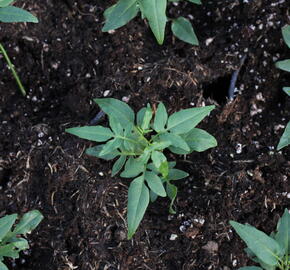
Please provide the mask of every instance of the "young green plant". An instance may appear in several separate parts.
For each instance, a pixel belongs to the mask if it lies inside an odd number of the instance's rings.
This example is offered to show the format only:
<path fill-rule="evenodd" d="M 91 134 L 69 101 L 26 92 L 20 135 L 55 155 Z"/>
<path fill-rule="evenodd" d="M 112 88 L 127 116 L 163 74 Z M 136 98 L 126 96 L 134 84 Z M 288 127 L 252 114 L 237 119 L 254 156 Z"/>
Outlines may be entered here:
<path fill-rule="evenodd" d="M 135 17 L 137 16 L 140 10 L 142 18 L 146 18 L 153 33 L 157 41 L 161 45 L 164 41 L 165 29 L 167 21 L 171 21 L 171 29 L 174 35 L 179 39 L 190 44 L 194 45 L 198 45 L 199 43 L 195 33 L 189 20 L 181 16 L 176 19 L 168 19 L 166 15 L 166 11 L 167 7 L 170 2 L 177 2 L 182 0 L 119 0 L 116 4 L 112 6 L 105 10 L 104 14 L 105 20 L 105 24 L 102 29 L 103 32 L 107 32 L 122 27 Z M 186 0 L 189 2 L 201 5 L 201 0 Z"/>
<path fill-rule="evenodd" d="M 111 160 L 117 158 L 112 168 L 112 176 L 114 176 L 122 170 L 120 176 L 126 178 L 134 178 L 129 187 L 128 194 L 127 216 L 128 230 L 128 239 L 132 238 L 138 227 L 144 215 L 150 200 L 152 202 L 156 200 L 158 196 L 164 197 L 168 196 L 171 201 L 169 207 L 170 213 L 174 213 L 173 204 L 177 194 L 177 188 L 173 182 L 188 176 L 186 172 L 175 168 L 176 163 L 168 160 L 164 152 L 165 149 L 169 149 L 173 153 L 186 155 L 194 151 L 202 152 L 217 145 L 215 138 L 205 131 L 196 127 L 214 108 L 214 106 L 207 106 L 182 110 L 169 116 L 162 102 L 158 106 L 155 115 L 150 105 L 140 110 L 135 117 L 133 110 L 124 102 L 111 98 L 93 100 L 100 106 L 104 113 L 108 115 L 110 128 L 101 126 L 92 126 L 78 127 L 66 129 L 66 132 L 73 134 L 81 138 L 97 142 L 103 142 L 101 144 L 86 150 L 86 154 L 107 160 Z"/>
<path fill-rule="evenodd" d="M 230 223 L 238 234 L 247 245 L 245 251 L 252 261 L 259 264 L 261 267 L 253 266 L 247 266 L 238 269 L 241 270 L 274 270 L 278 269 L 283 270 L 290 270 L 290 215 L 288 209 L 285 209 L 283 216 L 279 220 L 277 226 L 277 231 L 272 233 L 271 233 L 270 237 L 263 232 L 248 224 L 244 225 L 234 221 L 230 221 Z"/>
<path fill-rule="evenodd" d="M 19 215 L 15 214 L 7 215 L 1 218 L 0 219 L 0 270 L 8 270 L 7 266 L 3 263 L 4 257 L 9 257 L 15 259 L 19 258 L 19 252 L 28 249 L 29 247 L 28 241 L 24 238 L 19 235 L 25 235 L 30 233 L 36 228 L 43 218 L 42 214 L 36 210 L 25 213 L 18 223 L 13 227 Z"/>
<path fill-rule="evenodd" d="M 281 138 L 277 147 L 277 150 L 279 150 L 289 145 L 290 143 L 290 121 L 289 121 Z M 287 25 L 282 28 L 282 35 L 284 40 L 286 44 L 289 48 L 290 50 L 290 25 Z M 287 60 L 284 60 L 276 62 L 276 67 L 282 70 L 290 72 L 290 59 L 285 59 Z M 289 96 L 290 96 L 290 87 L 283 87 L 283 91 Z"/>

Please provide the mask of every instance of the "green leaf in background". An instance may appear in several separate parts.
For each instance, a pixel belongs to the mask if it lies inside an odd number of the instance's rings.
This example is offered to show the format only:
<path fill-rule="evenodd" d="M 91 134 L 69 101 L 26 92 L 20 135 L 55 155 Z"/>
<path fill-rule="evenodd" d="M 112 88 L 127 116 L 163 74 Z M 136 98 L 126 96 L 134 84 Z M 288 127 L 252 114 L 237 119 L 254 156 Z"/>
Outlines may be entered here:
<path fill-rule="evenodd" d="M 125 165 L 125 169 L 124 170 L 121 174 L 120 176 L 126 178 L 136 177 L 138 175 L 142 172 L 144 172 L 145 168 L 144 163 L 140 162 L 139 160 L 135 159 L 132 157 L 130 157 L 127 161 Z"/>
<path fill-rule="evenodd" d="M 290 143 L 290 123 L 289 121 L 285 129 L 285 130 L 280 139 L 279 143 L 277 147 L 277 150 L 279 150 L 289 145 Z"/>
<path fill-rule="evenodd" d="M 144 176 L 142 175 L 131 182 L 128 192 L 128 201 L 127 212 L 128 234 L 128 239 L 131 239 L 134 234 L 136 231 L 144 215 L 146 210 L 149 203 L 149 191 L 145 184 L 144 183 Z"/>
<path fill-rule="evenodd" d="M 1 218 L 0 221 L 0 243 L 4 237 L 8 234 L 11 229 L 17 218 L 17 214 L 10 214 L 12 215 L 7 215 Z"/>
<path fill-rule="evenodd" d="M 9 270 L 4 263 L 1 262 L 1 259 L 0 261 L 0 270 Z"/>
<path fill-rule="evenodd" d="M 249 225 L 244 225 L 234 221 L 230 221 L 230 223 L 238 234 L 256 256 L 265 263 L 269 265 L 273 266 L 277 265 L 278 261 L 277 257 L 281 256 L 282 251 L 280 246 L 275 240 L 268 236 L 263 232 L 258 230 L 254 227 Z"/>
<path fill-rule="evenodd" d="M 165 28 L 167 20 L 166 13 L 167 0 L 138 0 L 142 13 L 147 19 L 149 23 L 151 29 L 155 36 L 157 41 L 160 45 L 163 44 L 164 38 Z"/>
<path fill-rule="evenodd" d="M 159 176 L 153 172 L 148 171 L 146 172 L 145 173 L 145 179 L 148 184 L 148 185 L 153 192 L 162 197 L 166 197 L 166 192 L 163 185 L 161 180 Z"/>
<path fill-rule="evenodd" d="M 118 160 L 114 163 L 112 170 L 112 177 L 116 175 L 123 167 L 126 161 L 126 157 L 127 156 L 123 155 L 121 156 L 120 156 Z"/>
<path fill-rule="evenodd" d="M 187 177 L 189 174 L 181 170 L 177 169 L 173 169 L 175 168 L 171 169 L 170 168 L 168 176 L 168 180 L 179 180 Z"/>
<path fill-rule="evenodd" d="M 153 114 L 151 107 L 148 103 L 147 106 L 147 107 L 145 111 L 144 116 L 141 127 L 143 130 L 147 130 L 149 128 L 150 122 L 152 118 Z"/>
<path fill-rule="evenodd" d="M 240 270 L 264 270 L 262 268 L 254 266 L 245 266 L 247 267 L 242 267 L 238 269 Z"/>
<path fill-rule="evenodd" d="M 0 10 L 0 21 L 5 23 L 20 22 L 27 22 L 38 23 L 38 19 L 33 15 L 27 11 L 23 10 L 23 9 L 12 6 L 8 6 L 4 7 L 1 7 Z"/>
<path fill-rule="evenodd" d="M 85 152 L 87 153 L 85 154 L 92 156 L 106 160 L 111 160 L 115 158 L 117 156 L 121 154 L 118 150 L 114 150 L 114 151 L 106 155 L 102 155 L 100 154 L 102 150 L 105 145 L 104 144 L 102 145 L 98 145 L 94 147 L 87 148 Z"/>
<path fill-rule="evenodd" d="M 125 25 L 126 24 L 135 17 L 138 13 L 139 9 L 137 5 L 137 0 L 119 0 L 116 4 L 107 9 L 104 14 L 106 20 L 105 23 L 104 27 L 102 29 L 103 32 L 105 32 L 119 28 Z"/>
<path fill-rule="evenodd" d="M 124 102 L 111 98 L 102 98 L 100 99 L 94 99 L 94 100 L 100 107 L 105 113 L 111 117 L 114 117 L 124 128 L 128 125 L 134 125 L 134 120 L 135 116 L 133 110 Z"/>
<path fill-rule="evenodd" d="M 290 72 L 290 59 L 286 59 L 286 60 L 279 61 L 275 63 L 276 67 L 282 70 Z"/>
<path fill-rule="evenodd" d="M 282 28 L 282 32 L 283 38 L 288 47 L 290 48 L 290 25 L 287 25 Z"/>
<path fill-rule="evenodd" d="M 277 234 L 275 235 L 275 239 L 280 245 L 283 249 L 285 254 L 290 254 L 290 215 L 288 209 L 285 209 L 284 212 L 283 216 L 280 219 L 277 225 Z"/>
<path fill-rule="evenodd" d="M 103 142 L 108 140 L 114 136 L 114 135 L 110 129 L 100 126 L 86 126 L 82 127 L 79 127 L 69 128 L 64 131 L 77 136 L 83 139 L 85 139 L 97 142 Z"/>
<path fill-rule="evenodd" d="M 176 134 L 183 134 L 188 132 L 192 129 L 208 115 L 215 107 L 214 105 L 210 105 L 212 106 L 199 107 L 182 110 L 171 115 L 168 120 L 167 129 Z"/>
<path fill-rule="evenodd" d="M 184 139 L 180 136 L 176 134 L 172 133 L 170 133 L 166 132 L 166 133 L 160 135 L 160 139 L 163 141 L 170 141 L 173 146 L 177 147 L 189 152 L 190 150 L 189 146 L 187 144 Z"/>
<path fill-rule="evenodd" d="M 188 0 L 186 1 L 190 2 L 201 5 L 202 4 L 201 0 Z"/>
<path fill-rule="evenodd" d="M 290 96 L 290 87 L 283 87 L 283 91 L 289 96 Z"/>
<path fill-rule="evenodd" d="M 173 206 L 175 199 L 177 195 L 177 190 L 178 190 L 176 186 L 168 182 L 166 182 L 166 190 L 167 194 L 171 201 L 169 206 L 169 210 L 170 214 L 175 214 L 176 212 L 173 208 Z"/>
<path fill-rule="evenodd" d="M 189 20 L 183 17 L 179 17 L 179 18 L 173 20 L 172 23 L 171 28 L 174 35 L 179 39 L 190 44 L 198 46 L 199 44 L 197 37 L 191 24 Z"/>
<path fill-rule="evenodd" d="M 166 109 L 163 103 L 159 103 L 158 107 L 157 108 L 155 116 L 153 125 L 153 129 L 158 133 L 163 131 L 165 130 L 165 126 L 167 122 L 168 116 Z"/>
<path fill-rule="evenodd" d="M 5 7 L 11 4 L 14 0 L 1 0 L 0 3 L 0 8 Z"/>

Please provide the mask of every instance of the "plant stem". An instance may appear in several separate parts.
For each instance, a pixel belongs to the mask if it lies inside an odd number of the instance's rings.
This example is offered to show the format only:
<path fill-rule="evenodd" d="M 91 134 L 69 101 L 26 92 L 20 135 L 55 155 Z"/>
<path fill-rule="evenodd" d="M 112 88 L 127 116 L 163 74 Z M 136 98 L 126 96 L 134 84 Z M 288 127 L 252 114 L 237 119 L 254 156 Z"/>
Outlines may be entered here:
<path fill-rule="evenodd" d="M 10 59 L 1 43 L 0 44 L 0 53 L 2 53 L 12 73 L 17 83 L 20 90 L 24 97 L 25 95 L 26 97 L 26 92 L 24 87 L 21 82 L 15 69 L 14 68 L 14 67 L 11 61 L 10 60 Z"/>

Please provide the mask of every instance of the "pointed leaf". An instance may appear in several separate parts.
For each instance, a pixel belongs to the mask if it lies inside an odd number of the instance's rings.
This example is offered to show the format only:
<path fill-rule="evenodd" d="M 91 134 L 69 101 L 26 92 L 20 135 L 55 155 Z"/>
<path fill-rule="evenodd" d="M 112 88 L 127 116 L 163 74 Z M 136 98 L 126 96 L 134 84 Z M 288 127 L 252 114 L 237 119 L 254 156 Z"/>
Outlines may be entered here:
<path fill-rule="evenodd" d="M 210 113 L 215 107 L 214 105 L 211 106 L 199 107 L 188 109 L 182 110 L 171 115 L 168 120 L 167 129 L 168 130 L 176 134 L 183 134 L 188 132 L 192 129 Z"/>
<path fill-rule="evenodd" d="M 137 1 L 139 2 L 142 13 L 147 19 L 149 23 L 151 29 L 155 36 L 157 41 L 160 45 L 163 43 L 164 39 L 165 27 L 167 19 L 166 14 L 166 12 L 167 0 L 141 0 Z"/>
<path fill-rule="evenodd" d="M 166 182 L 166 191 L 168 196 L 171 200 L 169 207 L 169 210 L 170 214 L 174 214 L 177 212 L 173 209 L 173 205 L 177 194 L 177 187 L 174 185 L 168 182 Z"/>
<path fill-rule="evenodd" d="M 104 143 L 103 145 L 99 145 L 94 147 L 88 148 L 85 150 L 86 154 L 92 156 L 106 160 L 110 160 L 115 158 L 117 156 L 121 154 L 118 150 L 114 150 L 114 151 L 105 155 L 102 155 L 100 154 L 104 146 Z"/>
<path fill-rule="evenodd" d="M 4 7 L 1 7 L 0 10 L 0 21 L 5 23 L 20 22 L 27 22 L 38 23 L 38 19 L 33 15 L 27 11 L 13 6 L 8 6 Z"/>
<path fill-rule="evenodd" d="M 180 17 L 174 20 L 173 21 L 171 27 L 173 34 L 179 39 L 190 44 L 198 46 L 199 44 L 197 37 L 189 20 L 183 17 Z"/>
<path fill-rule="evenodd" d="M 150 191 L 150 201 L 153 202 L 157 200 L 158 196 L 158 195 L 151 190 Z"/>
<path fill-rule="evenodd" d="M 179 180 L 187 177 L 189 174 L 181 170 L 177 169 L 170 169 L 169 172 L 168 176 L 168 180 Z"/>
<path fill-rule="evenodd" d="M 64 131 L 77 136 L 81 138 L 93 141 L 100 142 L 106 141 L 113 137 L 114 135 L 110 129 L 100 126 L 82 126 L 84 127 L 79 127 L 69 128 Z"/>
<path fill-rule="evenodd" d="M 116 138 L 114 139 L 109 141 L 105 144 L 100 153 L 101 156 L 104 156 L 109 154 L 113 152 L 121 146 L 122 142 L 122 140 L 118 138 Z"/>
<path fill-rule="evenodd" d="M 281 137 L 279 143 L 277 147 L 277 150 L 279 150 L 289 145 L 290 143 L 290 122 L 288 122 L 288 123 L 284 131 L 284 132 Z"/>
<path fill-rule="evenodd" d="M 158 175 L 152 172 L 148 171 L 146 171 L 145 174 L 145 179 L 148 184 L 148 185 L 153 192 L 162 197 L 166 197 L 166 192 L 163 185 L 161 180 L 158 176 Z"/>
<path fill-rule="evenodd" d="M 285 253 L 286 254 L 290 254 L 290 215 L 288 209 L 285 209 L 283 216 L 280 219 L 277 226 L 277 234 L 275 235 L 275 239 L 280 245 L 283 249 Z"/>
<path fill-rule="evenodd" d="M 5 7 L 11 4 L 14 0 L 1 0 L 0 3 L 0 8 Z"/>
<path fill-rule="evenodd" d="M 8 244 L 3 246 L 0 246 L 0 256 L 3 257 L 8 257 L 16 259 L 19 258 L 19 252 L 15 247 L 13 243 Z"/>
<path fill-rule="evenodd" d="M 2 240 L 8 233 L 11 229 L 17 218 L 17 214 L 10 214 L 12 215 L 7 215 L 1 218 L 0 221 L 0 243 Z"/>
<path fill-rule="evenodd" d="M 263 232 L 258 230 L 254 227 L 247 225 L 240 224 L 234 221 L 230 221 L 230 223 L 238 234 L 252 251 L 255 255 L 265 263 L 269 265 L 277 265 L 278 260 L 277 258 L 282 252 L 281 248 L 277 242 L 273 239 L 268 236 Z"/>
<path fill-rule="evenodd" d="M 146 108 L 144 116 L 141 127 L 144 131 L 145 130 L 149 129 L 149 125 L 152 118 L 153 114 L 151 107 L 148 103 L 147 106 L 147 108 Z"/>
<path fill-rule="evenodd" d="M 279 61 L 275 63 L 276 67 L 282 70 L 290 72 L 290 59 L 286 59 L 286 60 Z"/>
<path fill-rule="evenodd" d="M 143 122 L 144 117 L 146 110 L 145 106 L 144 108 L 140 109 L 137 114 L 137 126 L 141 127 Z"/>
<path fill-rule="evenodd" d="M 124 155 L 120 156 L 118 160 L 114 163 L 112 170 L 112 177 L 116 175 L 123 167 L 126 161 L 126 156 L 122 156 Z"/>
<path fill-rule="evenodd" d="M 130 184 L 128 192 L 128 202 L 127 211 L 128 233 L 128 240 L 129 238 L 130 240 L 136 231 L 144 215 L 146 210 L 149 203 L 149 191 L 147 187 L 145 186 L 144 181 L 144 176 L 141 176 L 137 178 Z"/>
<path fill-rule="evenodd" d="M 137 4 L 137 0 L 119 0 L 116 5 L 115 4 L 112 8 L 111 6 L 108 11 L 104 13 L 106 21 L 104 27 L 102 28 L 102 32 L 105 32 L 119 28 L 125 25 L 137 15 L 139 10 Z"/>
<path fill-rule="evenodd" d="M 180 136 L 176 134 L 172 133 L 171 133 L 165 132 L 167 133 L 164 133 L 159 136 L 162 141 L 170 141 L 172 146 L 183 149 L 184 150 L 189 152 L 190 150 L 190 149 L 185 140 Z"/>
<path fill-rule="evenodd" d="M 110 126 L 112 130 L 116 135 L 123 136 L 123 129 L 119 122 L 113 117 L 109 117 L 109 120 Z"/>
<path fill-rule="evenodd" d="M 128 125 L 134 125 L 134 121 L 135 117 L 133 110 L 125 103 L 116 99 L 110 98 L 104 98 L 100 99 L 94 99 L 94 100 L 100 107 L 105 113 L 111 117 L 114 117 L 124 128 Z"/>
<path fill-rule="evenodd" d="M 168 116 L 166 109 L 163 103 L 159 103 L 158 107 L 157 108 L 154 120 L 153 128 L 157 133 L 161 132 L 165 130 L 165 126 L 167 122 Z"/>
<path fill-rule="evenodd" d="M 282 32 L 283 38 L 288 47 L 290 48 L 290 25 L 287 25 L 282 28 Z"/>
<path fill-rule="evenodd" d="M 127 160 L 127 161 L 125 165 L 125 169 L 124 170 L 121 174 L 120 176 L 126 178 L 136 177 L 138 175 L 142 172 L 144 172 L 145 168 L 144 163 L 143 163 L 137 160 L 139 159 L 135 159 L 131 157 Z"/>

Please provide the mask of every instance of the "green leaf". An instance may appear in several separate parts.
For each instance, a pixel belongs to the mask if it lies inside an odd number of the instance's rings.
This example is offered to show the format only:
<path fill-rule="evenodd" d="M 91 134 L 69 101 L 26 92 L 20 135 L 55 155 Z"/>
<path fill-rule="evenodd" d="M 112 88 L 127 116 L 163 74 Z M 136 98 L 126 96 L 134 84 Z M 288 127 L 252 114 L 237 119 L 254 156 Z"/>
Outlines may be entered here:
<path fill-rule="evenodd" d="M 33 210 L 24 214 L 18 223 L 13 231 L 13 236 L 15 236 L 19 234 L 28 234 L 37 227 L 44 217 L 43 216 L 38 210 Z"/>
<path fill-rule="evenodd" d="M 19 258 L 19 252 L 15 247 L 13 243 L 11 243 L 6 245 L 0 246 L 0 256 L 3 257 L 8 257 L 16 259 Z"/>
<path fill-rule="evenodd" d="M 283 91 L 289 96 L 290 96 L 290 87 L 283 87 Z"/>
<path fill-rule="evenodd" d="M 210 148 L 216 147 L 217 146 L 217 142 L 215 138 L 207 132 L 204 130 L 197 128 L 195 128 L 185 135 L 184 139 L 190 148 L 191 152 L 193 151 L 202 152 Z"/>
<path fill-rule="evenodd" d="M 106 160 L 111 160 L 115 158 L 117 156 L 121 154 L 118 150 L 114 150 L 114 151 L 108 154 L 104 155 L 102 155 L 100 154 L 102 150 L 105 145 L 103 143 L 102 145 L 98 145 L 94 147 L 88 148 L 86 150 L 86 154 L 92 156 Z"/>
<path fill-rule="evenodd" d="M 28 249 L 29 247 L 28 241 L 26 239 L 22 238 L 16 238 L 15 241 L 12 242 L 13 244 L 19 251 Z"/>
<path fill-rule="evenodd" d="M 199 107 L 182 110 L 171 115 L 168 120 L 167 129 L 168 130 L 176 134 L 183 134 L 188 132 L 192 129 L 208 115 L 215 107 L 214 105 L 211 106 Z"/>
<path fill-rule="evenodd" d="M 169 141 L 163 141 L 159 142 L 153 142 L 148 148 L 148 150 L 152 152 L 152 151 L 159 150 L 159 151 L 164 149 L 168 147 L 170 144 L 171 146 L 171 142 Z"/>
<path fill-rule="evenodd" d="M 138 159 L 133 159 L 135 158 L 130 157 L 127 161 L 125 165 L 125 169 L 124 170 L 121 174 L 120 176 L 126 178 L 136 177 L 138 175 L 142 172 L 144 172 L 145 168 L 144 163 L 139 161 Z"/>
<path fill-rule="evenodd" d="M 153 128 L 157 133 L 161 132 L 165 130 L 165 126 L 167 122 L 168 116 L 166 109 L 163 103 L 159 103 L 158 107 L 157 108 L 154 120 Z"/>
<path fill-rule="evenodd" d="M 164 39 L 165 27 L 167 19 L 166 14 L 166 12 L 167 0 L 138 0 L 142 13 L 147 19 L 149 23 L 151 29 L 155 36 L 157 41 L 160 45 L 163 44 Z"/>
<path fill-rule="evenodd" d="M 0 270 L 9 270 L 4 263 L 1 262 L 1 259 L 0 261 Z"/>
<path fill-rule="evenodd" d="M 143 129 L 141 130 L 145 130 L 149 129 L 149 125 L 152 118 L 153 114 L 151 107 L 148 103 L 147 105 L 147 108 L 146 108 L 144 116 L 141 127 Z"/>
<path fill-rule="evenodd" d="M 169 207 L 169 210 L 170 214 L 174 214 L 177 212 L 173 209 L 173 205 L 177 194 L 177 187 L 174 185 L 168 182 L 166 182 L 166 191 L 168 196 L 171 200 Z"/>
<path fill-rule="evenodd" d="M 161 173 L 163 178 L 167 178 L 167 177 L 169 173 L 169 163 L 167 161 L 163 161 L 165 162 L 162 162 L 159 168 L 159 172 Z"/>
<path fill-rule="evenodd" d="M 126 161 L 126 156 L 122 156 L 124 155 L 120 156 L 118 160 L 114 163 L 112 170 L 112 177 L 116 175 L 123 167 Z"/>
<path fill-rule="evenodd" d="M 131 182 L 128 192 L 128 202 L 127 211 L 128 233 L 128 240 L 129 238 L 130 240 L 136 231 L 144 215 L 146 210 L 149 203 L 149 191 L 145 184 L 144 183 L 144 176 L 142 175 Z"/>
<path fill-rule="evenodd" d="M 0 3 L 0 8 L 5 7 L 11 4 L 14 0 L 1 0 Z"/>
<path fill-rule="evenodd" d="M 264 270 L 262 268 L 254 266 L 245 266 L 247 267 L 242 267 L 238 269 L 240 270 Z"/>
<path fill-rule="evenodd" d="M 135 17 L 138 13 L 139 9 L 137 5 L 137 0 L 119 0 L 115 5 L 109 8 L 109 10 L 106 10 L 104 14 L 105 16 L 106 21 L 104 27 L 102 28 L 102 32 L 106 32 L 112 30 L 122 27 Z"/>
<path fill-rule="evenodd" d="M 290 123 L 289 121 L 285 129 L 285 130 L 280 139 L 279 143 L 277 147 L 277 150 L 279 150 L 289 145 L 290 143 Z"/>
<path fill-rule="evenodd" d="M 158 176 L 158 175 L 152 172 L 148 171 L 146 171 L 145 174 L 145 180 L 147 181 L 148 185 L 153 192 L 162 197 L 166 197 L 166 192 L 163 185 L 161 180 Z"/>
<path fill-rule="evenodd" d="M 280 245 L 283 249 L 284 250 L 284 254 L 290 254 L 290 215 L 288 209 L 285 209 L 283 216 L 280 219 L 277 225 L 277 234 L 275 235 L 275 239 Z"/>
<path fill-rule="evenodd" d="M 125 103 L 116 99 L 110 98 L 103 98 L 101 99 L 94 99 L 94 100 L 106 114 L 110 117 L 114 117 L 121 125 L 121 126 L 125 127 L 128 125 L 134 125 L 134 120 L 135 116 L 133 110 Z"/>
<path fill-rule="evenodd" d="M 110 125 L 111 128 L 114 133 L 115 134 L 121 136 L 123 136 L 124 132 L 122 131 L 124 131 L 122 127 L 118 121 L 113 117 L 109 117 L 109 121 Z"/>
<path fill-rule="evenodd" d="M 172 21 L 171 29 L 174 35 L 179 39 L 190 44 L 198 46 L 199 44 L 197 37 L 191 24 L 189 20 L 183 17 L 180 17 Z"/>
<path fill-rule="evenodd" d="M 190 2 L 201 5 L 202 4 L 201 0 L 188 0 L 186 1 Z"/>
<path fill-rule="evenodd" d="M 282 32 L 283 38 L 288 47 L 290 48 L 290 25 L 287 25 L 282 28 Z"/>
<path fill-rule="evenodd" d="M 122 140 L 118 138 L 115 138 L 115 139 L 108 141 L 103 147 L 100 153 L 101 156 L 104 156 L 113 152 L 121 146 L 122 142 Z"/>
<path fill-rule="evenodd" d="M 156 200 L 158 197 L 158 195 L 151 190 L 150 191 L 150 201 L 152 202 L 156 201 Z"/>
<path fill-rule="evenodd" d="M 27 22 L 38 23 L 38 19 L 35 16 L 28 12 L 20 8 L 19 8 L 12 6 L 8 6 L 4 7 L 1 7 L 0 10 L 0 21 L 5 23 L 20 22 Z"/>
<path fill-rule="evenodd" d="M 290 59 L 286 59 L 286 60 L 279 61 L 275 63 L 276 67 L 282 70 L 290 72 Z"/>
<path fill-rule="evenodd" d="M 162 163 L 167 161 L 166 156 L 161 152 L 157 151 L 153 151 L 151 155 L 151 160 L 152 158 L 153 163 L 157 169 L 159 169 Z"/>
<path fill-rule="evenodd" d="M 84 127 L 79 127 L 69 128 L 64 131 L 77 136 L 81 138 L 97 142 L 103 142 L 108 140 L 114 136 L 114 135 L 110 129 L 100 126 L 82 126 Z"/>
<path fill-rule="evenodd" d="M 138 111 L 137 116 L 137 126 L 141 127 L 143 122 L 144 117 L 146 110 L 146 108 L 144 107 Z"/>
<path fill-rule="evenodd" d="M 165 133 L 164 133 L 159 136 L 162 141 L 170 141 L 172 146 L 180 148 L 188 152 L 191 150 L 185 141 L 182 137 L 178 135 L 173 133 L 167 133 L 169 132 Z"/>
<path fill-rule="evenodd" d="M 272 266 L 277 265 L 278 261 L 277 257 L 281 256 L 282 251 L 280 246 L 275 240 L 268 236 L 263 232 L 258 230 L 254 227 L 249 225 L 245 225 L 238 223 L 234 221 L 230 221 L 230 223 L 238 234 L 256 256 L 265 263 Z"/>
<path fill-rule="evenodd" d="M 168 180 L 179 180 L 187 177 L 189 174 L 181 170 L 177 169 L 170 169 L 169 172 L 168 176 Z"/>
<path fill-rule="evenodd" d="M 12 215 L 7 215 L 1 218 L 0 221 L 0 243 L 2 240 L 8 233 L 11 229 L 17 218 L 17 214 L 10 214 Z"/>

